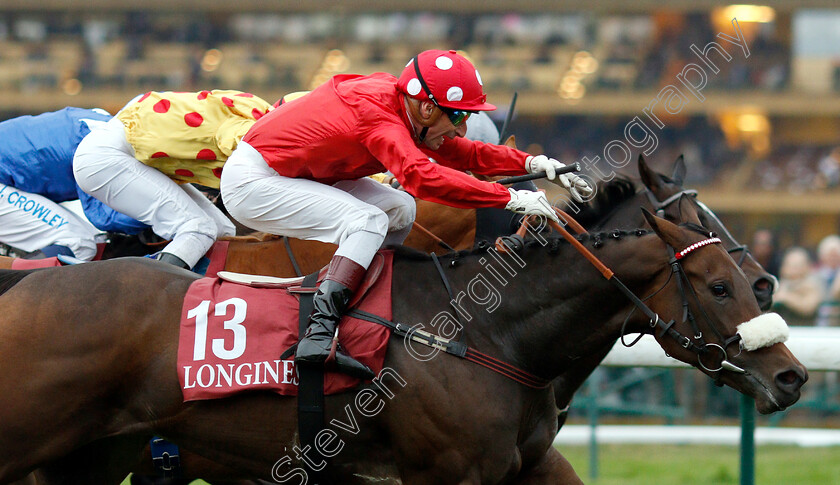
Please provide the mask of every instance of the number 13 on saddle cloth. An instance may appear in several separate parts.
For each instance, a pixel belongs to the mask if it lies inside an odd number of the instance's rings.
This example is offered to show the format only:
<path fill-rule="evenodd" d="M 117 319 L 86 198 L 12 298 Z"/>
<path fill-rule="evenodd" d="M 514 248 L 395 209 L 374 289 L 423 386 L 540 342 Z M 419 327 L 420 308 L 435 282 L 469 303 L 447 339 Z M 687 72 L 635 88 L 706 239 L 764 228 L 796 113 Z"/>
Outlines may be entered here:
<path fill-rule="evenodd" d="M 251 285 L 232 282 L 220 277 L 206 277 L 193 282 L 184 298 L 179 336 L 178 371 L 184 401 L 222 398 L 245 391 L 268 390 L 284 395 L 297 395 L 297 383 L 294 359 L 282 360 L 282 353 L 298 341 L 299 317 L 299 295 L 294 291 L 300 280 L 287 284 Z M 377 373 L 382 370 L 391 330 L 383 326 L 346 315 L 341 325 L 340 340 L 343 349 Z M 385 250 L 377 254 L 352 305 L 387 320 L 392 318 L 391 289 L 393 252 Z M 334 394 L 355 388 L 362 380 L 342 373 L 327 371 L 325 375 L 325 394 Z"/>

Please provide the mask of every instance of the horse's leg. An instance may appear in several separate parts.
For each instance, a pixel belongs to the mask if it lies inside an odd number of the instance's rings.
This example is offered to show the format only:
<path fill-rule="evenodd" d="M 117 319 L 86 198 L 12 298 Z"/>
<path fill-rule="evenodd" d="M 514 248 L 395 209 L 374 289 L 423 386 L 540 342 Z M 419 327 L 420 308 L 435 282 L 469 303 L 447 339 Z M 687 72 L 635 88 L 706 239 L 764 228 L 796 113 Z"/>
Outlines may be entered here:
<path fill-rule="evenodd" d="M 157 472 L 153 465 L 151 450 L 148 444 L 144 449 L 138 467 L 134 467 L 131 485 L 166 485 L 187 484 L 198 478 L 210 480 L 213 485 L 251 485 L 261 483 L 269 483 L 256 480 L 240 480 L 248 475 L 247 474 L 208 459 L 183 448 L 179 447 L 179 459 L 181 478 L 168 480 L 157 477 Z"/>
<path fill-rule="evenodd" d="M 8 482 L 7 485 L 39 485 L 37 477 L 34 473 L 32 473 L 22 479 L 12 482 Z"/>
<path fill-rule="evenodd" d="M 90 484 L 120 484 L 128 475 L 135 464 L 140 451 L 147 440 L 146 437 L 130 436 L 108 438 L 91 443 L 63 457 L 46 464 L 33 472 L 34 481 L 29 483 L 40 485 L 57 485 L 85 483 Z"/>
<path fill-rule="evenodd" d="M 541 462 L 518 477 L 513 483 L 520 485 L 584 485 L 582 481 L 566 458 L 561 455 L 555 448 L 550 447 Z"/>
<path fill-rule="evenodd" d="M 194 479 L 184 478 L 163 478 L 151 475 L 142 475 L 132 474 L 130 481 L 130 485 L 189 485 Z M 214 485 L 224 485 L 220 482 L 214 482 Z"/>
<path fill-rule="evenodd" d="M 0 413 L 3 431 L 0 435 L 0 481 L 20 478 L 45 463 L 70 462 L 61 458 L 72 453 L 84 462 L 85 455 L 74 452 L 96 440 L 130 431 L 136 440 L 148 430 L 151 418 L 172 415 L 182 406 L 182 398 L 174 368 L 179 315 L 184 295 L 193 278 L 140 258 L 33 271 L 0 297 L 3 314 L 0 336 Z M 106 296 L 104 281 L 111 282 L 111 291 L 125 293 L 130 289 L 144 296 L 114 304 L 116 292 Z M 108 278 L 108 268 L 114 266 L 127 268 L 117 277 Z M 148 279 L 153 276 L 167 291 L 151 288 Z M 143 439 L 133 449 L 132 457 L 140 456 L 143 444 Z M 37 305 L 37 318 L 30 310 Z M 78 288 L 88 288 L 91 292 L 80 292 Z M 86 483 L 105 483 L 100 480 L 91 480 Z"/>

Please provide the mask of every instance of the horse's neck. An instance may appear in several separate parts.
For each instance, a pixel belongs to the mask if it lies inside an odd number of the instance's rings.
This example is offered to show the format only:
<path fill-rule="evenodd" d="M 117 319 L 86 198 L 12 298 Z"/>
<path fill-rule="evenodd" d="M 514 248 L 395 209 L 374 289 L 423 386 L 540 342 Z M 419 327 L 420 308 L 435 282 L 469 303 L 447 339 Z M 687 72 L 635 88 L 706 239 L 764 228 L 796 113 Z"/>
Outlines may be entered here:
<path fill-rule="evenodd" d="M 647 197 L 644 192 L 638 192 L 631 198 L 615 207 L 613 210 L 600 218 L 593 224 L 585 229 L 592 231 L 600 230 L 627 229 L 641 227 L 645 222 L 642 216 L 641 208 L 645 208 L 649 210 L 653 209 Z"/>
<path fill-rule="evenodd" d="M 543 377 L 554 377 L 574 366 L 582 358 L 608 349 L 620 335 L 621 319 L 615 316 L 627 313 L 629 302 L 580 255 L 568 243 L 560 242 L 557 254 L 549 254 L 548 249 L 536 246 L 514 254 L 495 253 L 492 249 L 484 254 L 475 253 L 461 258 L 456 268 L 446 270 L 465 329 L 463 335 L 465 343 Z M 398 295 L 406 289 L 409 301 L 426 301 L 419 313 L 421 321 L 443 321 L 432 314 L 449 311 L 454 316 L 439 276 L 431 263 L 416 265 L 395 282 L 394 288 Z M 656 272 L 648 269 L 652 265 L 626 264 L 637 255 L 645 256 L 644 245 L 650 246 L 650 237 L 625 236 L 621 241 L 606 241 L 603 249 L 594 251 L 609 267 L 621 267 L 625 284 L 639 292 L 641 287 L 649 285 Z"/>
<path fill-rule="evenodd" d="M 573 364 L 563 369 L 553 382 L 555 401 L 560 409 L 570 404 L 574 395 L 587 379 L 591 375 L 604 359 L 611 349 L 616 340 L 614 339 L 607 344 L 597 349 L 592 349 L 590 353 L 574 361 Z"/>

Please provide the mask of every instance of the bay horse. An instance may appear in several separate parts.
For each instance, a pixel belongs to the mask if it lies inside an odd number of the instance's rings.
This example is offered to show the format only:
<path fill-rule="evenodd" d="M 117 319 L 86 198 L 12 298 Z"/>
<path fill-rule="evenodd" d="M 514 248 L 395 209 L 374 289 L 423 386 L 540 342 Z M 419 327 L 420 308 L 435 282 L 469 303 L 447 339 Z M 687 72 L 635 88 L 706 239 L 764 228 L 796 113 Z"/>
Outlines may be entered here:
<path fill-rule="evenodd" d="M 157 434 L 211 459 L 261 478 L 293 477 L 305 457 L 292 453 L 297 431 L 295 398 L 255 391 L 220 400 L 184 402 L 175 370 L 180 315 L 184 293 L 199 276 L 147 258 L 123 258 L 87 264 L 29 271 L 0 271 L 0 370 L 0 454 L 0 482 L 7 482 L 79 451 L 110 450 L 111 459 L 85 476 L 73 476 L 73 483 L 118 483 L 129 471 L 121 456 L 134 457 L 148 438 Z M 548 381 L 576 365 L 579 358 L 608 350 L 623 332 L 651 333 L 650 319 L 634 308 L 625 297 L 568 244 L 555 239 L 528 243 L 517 255 L 518 270 L 498 286 L 504 290 L 490 308 L 487 300 L 466 298 L 460 302 L 463 313 L 481 317 L 465 320 L 460 342 L 530 374 L 547 385 L 526 386 L 481 366 L 444 354 L 422 362 L 408 354 L 404 340 L 391 337 L 383 373 L 371 389 L 383 404 L 377 413 L 353 414 L 357 396 L 347 393 L 327 397 L 327 422 L 345 424 L 333 430 L 343 450 L 332 457 L 331 482 L 356 485 L 398 478 L 404 484 L 581 483 L 565 459 L 551 447 L 557 427 L 555 399 Z M 784 409 L 797 401 L 807 373 L 782 342 L 740 351 L 730 345 L 742 325 L 761 314 L 748 281 L 731 257 L 702 230 L 678 226 L 648 213 L 645 217 L 653 231 L 621 231 L 596 244 L 594 235 L 580 239 L 636 295 L 645 296 L 649 309 L 674 324 L 655 336 L 665 352 L 751 397 L 762 414 Z M 434 322 L 437 314 L 452 310 L 437 267 L 428 256 L 399 250 L 394 254 L 393 317 L 396 322 Z M 480 276 L 489 282 L 488 250 L 478 249 L 442 257 L 445 274 L 453 288 L 466 288 Z M 694 330 L 683 319 L 683 302 L 695 316 L 709 346 L 725 351 L 696 354 L 697 346 L 682 346 Z M 683 285 L 678 284 L 671 267 L 685 271 Z M 688 256 L 675 260 L 668 249 Z"/>
<path fill-rule="evenodd" d="M 638 170 L 641 182 L 640 189 L 628 189 L 635 194 L 630 196 L 627 188 L 623 188 L 619 180 L 614 183 L 601 184 L 598 198 L 582 208 L 581 212 L 573 215 L 577 221 L 589 230 L 625 229 L 642 225 L 643 221 L 637 208 L 643 207 L 673 222 L 679 222 L 679 213 L 675 204 L 684 195 L 690 196 L 687 199 L 694 207 L 701 224 L 717 234 L 722 240 L 723 247 L 737 260 L 739 265 L 746 274 L 761 308 L 767 312 L 772 305 L 772 294 L 778 284 L 777 278 L 769 273 L 754 259 L 747 246 L 739 243 L 715 214 L 704 204 L 697 199 L 697 191 L 683 188 L 683 183 L 686 173 L 686 167 L 682 154 L 676 159 L 671 177 L 653 171 L 645 161 L 644 157 L 640 155 L 638 159 Z M 625 197 L 632 199 L 624 202 Z"/>
<path fill-rule="evenodd" d="M 632 181 L 619 179 L 599 185 L 598 198 L 575 214 L 575 218 L 588 227 L 598 229 L 627 229 L 643 225 L 645 221 L 638 207 L 648 208 L 674 222 L 681 222 L 681 216 L 676 203 L 682 195 L 691 195 L 688 201 L 692 204 L 703 225 L 715 231 L 723 240 L 723 246 L 731 252 L 740 252 L 739 263 L 752 284 L 754 293 L 762 308 L 770 306 L 774 279 L 737 243 L 714 213 L 694 199 L 696 192 L 685 190 L 681 185 L 686 171 L 682 157 L 678 158 L 670 178 L 651 170 L 640 156 L 638 166 L 641 182 L 639 190 Z M 226 269 L 239 272 L 256 272 L 278 276 L 290 276 L 292 271 L 283 241 L 275 237 L 261 240 L 253 236 L 231 240 Z M 475 224 L 475 211 L 452 209 L 444 206 L 418 201 L 418 219 L 423 220 L 447 241 L 456 241 L 459 236 L 466 234 L 459 247 L 471 247 Z M 573 395 L 604 358 L 610 348 L 606 347 L 600 352 L 578 358 L 575 365 L 564 370 L 554 381 L 553 387 L 558 408 L 567 411 Z M 307 272 L 315 271 L 328 261 L 334 250 L 334 246 L 312 241 L 289 240 L 290 246 L 299 264 Z M 218 467 L 209 468 L 211 464 L 181 448 L 182 462 L 190 476 L 226 477 L 235 476 Z M 413 244 L 428 252 L 440 249 L 432 238 L 420 232 Z M 149 452 L 137 468 L 152 474 Z M 561 412 L 558 417 L 558 427 L 562 427 L 567 413 Z"/>
<path fill-rule="evenodd" d="M 291 277 L 314 272 L 328 264 L 337 247 L 333 244 L 276 236 L 264 233 L 254 232 L 219 239 L 228 243 L 225 270 L 280 277 Z M 414 230 L 405 241 L 405 245 L 423 252 L 446 251 L 441 241 L 452 249 L 463 250 L 471 248 L 474 242 L 476 226 L 474 210 L 458 209 L 427 201 L 417 200 L 417 222 L 432 234 Z M 112 242 L 106 245 L 101 259 L 150 254 L 160 250 L 166 242 L 150 244 L 139 242 L 135 236 L 116 234 L 112 236 Z M 0 256 L 0 269 L 11 269 L 16 257 Z"/>
<path fill-rule="evenodd" d="M 594 231 L 609 231 L 640 226 L 643 221 L 638 207 L 654 211 L 671 222 L 682 222 L 685 208 L 680 209 L 680 202 L 691 206 L 699 223 L 715 233 L 722 241 L 722 245 L 735 259 L 750 283 L 759 306 L 763 311 L 768 311 L 772 305 L 772 294 L 778 283 L 775 277 L 769 273 L 754 259 L 746 246 L 738 243 L 718 217 L 704 204 L 696 199 L 697 191 L 685 189 L 682 185 L 686 172 L 686 167 L 682 155 L 676 159 L 671 177 L 660 174 L 651 169 L 640 154 L 638 161 L 638 169 L 641 182 L 640 189 L 629 180 L 617 178 L 609 182 L 599 184 L 596 198 L 574 215 L 575 220 L 588 229 Z M 580 357 L 575 365 L 559 375 L 552 383 L 558 410 L 558 430 L 565 423 L 574 395 L 605 358 L 612 348 L 604 348 L 599 352 Z"/>
<path fill-rule="evenodd" d="M 601 230 L 627 229 L 642 226 L 645 222 L 639 207 L 653 211 L 673 222 L 681 222 L 677 204 L 683 194 L 691 197 L 686 200 L 692 204 L 702 225 L 717 233 L 728 252 L 737 255 L 738 264 L 747 276 L 760 307 L 766 311 L 772 305 L 772 292 L 777 283 L 774 277 L 755 261 L 746 246 L 739 244 L 713 212 L 696 198 L 696 191 L 684 189 L 683 184 L 687 169 L 682 156 L 676 158 L 671 177 L 658 173 L 650 168 L 642 155 L 638 160 L 639 184 L 619 178 L 610 182 L 599 184 L 598 197 L 574 214 L 574 218 L 583 225 L 596 231 Z M 461 249 L 473 247 L 476 215 L 475 210 L 455 209 L 418 200 L 418 220 L 424 221 L 433 234 Z M 611 349 L 606 347 L 602 352 L 580 357 L 575 365 L 565 370 L 552 383 L 558 410 L 558 431 L 565 422 L 573 396 Z M 196 470 L 190 476 L 197 476 L 202 465 L 211 478 L 218 472 L 225 478 L 225 472 L 182 449 L 182 462 L 186 469 Z M 432 237 L 421 231 L 412 231 L 405 244 L 427 252 L 440 251 Z M 314 255 L 316 263 L 307 267 L 313 272 L 319 267 L 319 263 L 328 261 L 326 255 L 308 252 L 309 242 L 293 240 L 296 253 L 301 264 Z M 241 247 L 243 260 L 229 266 L 236 272 L 244 268 L 257 269 L 247 265 L 250 260 L 247 247 Z M 150 454 L 140 462 L 146 473 L 152 473 Z"/>

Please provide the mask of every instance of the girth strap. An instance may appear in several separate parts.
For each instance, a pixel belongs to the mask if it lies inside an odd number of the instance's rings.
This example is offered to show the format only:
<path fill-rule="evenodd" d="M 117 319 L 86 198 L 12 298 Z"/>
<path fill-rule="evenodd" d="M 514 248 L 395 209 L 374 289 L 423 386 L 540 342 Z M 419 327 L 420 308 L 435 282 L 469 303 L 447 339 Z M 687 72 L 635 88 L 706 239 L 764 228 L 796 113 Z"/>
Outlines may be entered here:
<path fill-rule="evenodd" d="M 460 312 L 456 305 L 455 296 L 441 264 L 436 254 L 433 251 L 430 255 L 440 276 L 445 289 L 449 298 L 450 304 L 454 310 L 455 316 L 458 322 L 460 329 L 465 329 Z M 461 336 L 464 335 L 462 331 Z"/>
<path fill-rule="evenodd" d="M 324 427 L 324 410 L 325 406 L 324 389 L 324 371 L 323 366 L 316 364 L 297 363 L 295 365 L 299 380 L 298 389 L 298 424 L 301 449 L 315 448 L 315 437 Z M 302 294 L 300 296 L 299 323 L 299 342 L 304 336 L 309 323 L 309 317 L 313 310 L 313 301 L 314 293 Z M 326 465 L 319 470 L 309 469 L 307 474 L 315 485 L 324 484 L 323 476 Z M 305 277 L 301 285 L 304 288 L 313 288 L 317 286 L 318 271 Z"/>
<path fill-rule="evenodd" d="M 297 262 L 295 257 L 288 237 L 282 235 L 282 238 L 287 254 L 295 272 L 296 276 L 303 276 L 302 272 Z"/>

